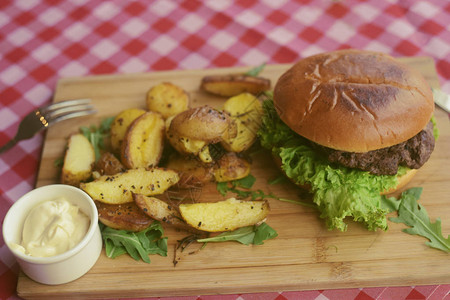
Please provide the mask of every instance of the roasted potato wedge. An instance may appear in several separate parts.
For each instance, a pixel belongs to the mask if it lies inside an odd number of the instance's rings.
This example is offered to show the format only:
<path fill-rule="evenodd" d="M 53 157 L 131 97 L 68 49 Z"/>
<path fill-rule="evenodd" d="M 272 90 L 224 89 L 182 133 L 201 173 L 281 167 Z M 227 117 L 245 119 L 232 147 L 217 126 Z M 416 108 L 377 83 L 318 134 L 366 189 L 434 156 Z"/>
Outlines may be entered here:
<path fill-rule="evenodd" d="M 179 136 L 206 142 L 209 143 L 215 143 L 220 141 L 225 135 L 236 136 L 236 128 L 232 126 L 232 120 L 228 115 L 220 111 L 209 106 L 205 105 L 205 106 L 198 107 L 187 110 L 175 116 L 170 123 L 169 132 Z"/>
<path fill-rule="evenodd" d="M 140 231 L 148 227 L 154 220 L 146 214 L 133 202 L 121 204 L 108 204 L 97 201 L 95 201 L 97 208 L 99 221 L 108 227 L 120 230 L 134 231 L 135 232 Z"/>
<path fill-rule="evenodd" d="M 144 109 L 132 108 L 121 111 L 115 118 L 111 125 L 110 130 L 110 138 L 112 150 L 116 153 L 120 153 L 122 146 L 122 142 L 129 126 L 134 120 L 146 112 Z"/>
<path fill-rule="evenodd" d="M 61 176 L 61 183 L 76 186 L 78 187 L 80 183 L 87 180 L 91 177 L 93 168 L 95 163 L 95 152 L 93 146 L 83 134 L 77 133 L 70 136 L 68 140 L 67 149 L 65 153 Z"/>
<path fill-rule="evenodd" d="M 96 163 L 95 166 L 94 170 L 98 172 L 100 176 L 101 175 L 112 175 L 126 171 L 126 169 L 120 161 L 115 155 L 110 152 L 104 152 L 100 157 Z"/>
<path fill-rule="evenodd" d="M 178 187 L 182 188 L 186 187 L 202 185 L 206 183 L 214 181 L 214 167 L 210 164 L 206 164 L 201 162 L 196 159 L 175 154 L 170 157 L 166 166 L 166 167 L 170 169 L 175 170 L 179 173 L 180 179 L 177 185 Z"/>
<path fill-rule="evenodd" d="M 230 74 L 228 75 L 216 75 L 206 76 L 202 78 L 201 87 L 204 91 L 217 95 L 226 97 L 230 97 L 238 95 L 247 92 L 256 95 L 262 92 L 270 89 L 271 84 L 270 80 L 262 77 L 249 76 L 244 74 Z"/>
<path fill-rule="evenodd" d="M 216 182 L 226 182 L 243 178 L 250 174 L 250 163 L 246 160 L 240 157 L 234 152 L 229 152 L 224 155 L 215 163 L 214 168 L 214 177 Z"/>
<path fill-rule="evenodd" d="M 154 197 L 150 197 L 139 194 L 134 194 L 133 197 L 134 201 L 139 208 L 146 214 L 153 219 L 164 223 L 172 226 L 179 229 L 190 231 L 195 231 L 195 229 L 187 224 L 182 218 L 179 212 L 175 207 L 170 205 L 164 201 Z"/>
<path fill-rule="evenodd" d="M 226 113 L 228 113 L 236 124 L 237 128 L 237 135 L 234 137 L 225 136 L 221 143 L 221 144 L 227 151 L 238 152 L 244 151 L 250 148 L 257 139 L 257 133 L 261 125 L 263 112 L 262 105 L 258 98 L 249 93 L 245 93 L 232 97 L 225 102 L 223 109 Z"/>
<path fill-rule="evenodd" d="M 144 169 L 146 168 L 139 168 L 135 169 L 130 169 L 122 173 L 119 173 L 115 175 L 104 175 L 91 182 L 80 184 L 81 189 L 88 193 L 94 200 L 110 204 L 121 204 L 131 202 L 133 202 L 132 193 L 137 193 L 149 196 L 161 194 L 165 192 L 170 187 L 178 182 L 179 176 L 177 172 L 172 170 L 160 168 Z"/>
<path fill-rule="evenodd" d="M 135 168 L 155 166 L 158 164 L 162 154 L 164 145 L 165 125 L 163 118 L 159 113 L 153 112 L 146 112 L 133 121 L 129 126 L 123 141 L 121 153 L 121 162 L 129 169 Z"/>
<path fill-rule="evenodd" d="M 198 157 L 202 162 L 209 163 L 213 161 L 209 148 L 209 145 L 219 142 L 224 139 L 229 139 L 236 136 L 237 133 L 235 124 L 227 114 L 208 106 L 201 106 L 203 107 L 192 108 L 166 120 L 166 135 L 169 142 L 179 153 L 191 155 Z"/>
<path fill-rule="evenodd" d="M 161 114 L 164 119 L 167 119 L 168 117 L 176 115 L 188 109 L 189 105 L 189 96 L 186 91 L 179 87 L 171 83 L 167 82 L 163 82 L 154 86 L 148 91 L 147 96 L 146 102 L 148 110 L 157 112 Z"/>
<path fill-rule="evenodd" d="M 208 203 L 180 204 L 179 207 L 180 213 L 184 220 L 190 225 L 195 228 L 203 231 L 212 232 L 230 231 L 238 228 L 256 224 L 262 222 L 267 216 L 270 210 L 269 204 L 267 200 L 261 201 L 254 201 L 236 200 L 234 197 L 220 202 Z"/>

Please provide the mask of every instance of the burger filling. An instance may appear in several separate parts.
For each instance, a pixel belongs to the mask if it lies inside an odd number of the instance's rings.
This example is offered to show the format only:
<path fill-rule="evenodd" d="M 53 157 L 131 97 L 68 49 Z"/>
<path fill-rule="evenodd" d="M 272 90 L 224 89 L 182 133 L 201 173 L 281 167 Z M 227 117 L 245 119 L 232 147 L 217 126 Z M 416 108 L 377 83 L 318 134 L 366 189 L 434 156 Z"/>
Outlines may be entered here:
<path fill-rule="evenodd" d="M 435 140 L 433 133 L 433 123 L 430 121 L 424 129 L 415 136 L 404 142 L 393 146 L 376 150 L 361 153 L 340 151 L 325 147 L 311 142 L 312 146 L 324 154 L 331 163 L 337 163 L 345 167 L 354 168 L 369 172 L 375 175 L 393 175 L 397 174 L 399 166 L 405 166 L 412 169 L 418 169 L 428 160 L 434 148 Z"/>
<path fill-rule="evenodd" d="M 281 169 L 293 182 L 302 185 L 308 185 L 313 197 L 313 201 L 319 209 L 321 218 L 325 219 L 328 229 L 338 229 L 345 232 L 347 226 L 345 219 L 349 216 L 355 221 L 364 223 L 369 230 L 387 229 L 386 214 L 390 211 L 383 206 L 381 192 L 395 188 L 398 183 L 397 178 L 405 174 L 409 168 L 405 165 L 414 166 L 419 166 L 427 160 L 434 145 L 434 138 L 429 136 L 439 136 L 433 117 L 431 120 L 433 125 L 429 125 L 415 137 L 401 144 L 384 149 L 365 153 L 336 153 L 325 148 L 322 152 L 330 152 L 327 156 L 336 156 L 335 161 L 341 160 L 349 162 L 350 167 L 346 167 L 326 159 L 326 155 L 322 155 L 309 141 L 292 131 L 279 117 L 275 109 L 273 101 L 270 99 L 263 102 L 264 114 L 262 120 L 262 126 L 258 133 L 259 138 L 262 146 L 270 150 L 272 154 L 281 161 Z M 369 170 L 382 169 L 387 169 L 391 163 L 379 163 L 383 161 L 393 160 L 395 166 L 390 168 L 388 174 L 394 169 L 399 169 L 395 175 L 376 175 L 354 167 L 356 165 L 370 165 Z"/>

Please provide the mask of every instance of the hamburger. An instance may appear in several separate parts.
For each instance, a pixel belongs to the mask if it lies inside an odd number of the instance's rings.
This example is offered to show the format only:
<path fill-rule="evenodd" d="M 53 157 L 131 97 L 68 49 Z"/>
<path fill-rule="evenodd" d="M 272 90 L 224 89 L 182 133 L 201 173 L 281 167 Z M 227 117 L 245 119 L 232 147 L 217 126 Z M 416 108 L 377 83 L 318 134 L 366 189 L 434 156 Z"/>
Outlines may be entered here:
<path fill-rule="evenodd" d="M 420 73 L 399 62 L 392 57 L 382 53 L 350 49 L 324 53 L 302 59 L 281 75 L 274 88 L 272 98 L 263 102 L 264 112 L 262 126 L 258 133 L 262 146 L 270 150 L 281 169 L 294 183 L 308 189 L 313 195 L 313 201 L 318 206 L 321 218 L 325 219 L 328 228 L 345 231 L 347 227 L 346 218 L 350 217 L 355 221 L 364 223 L 369 230 L 387 229 L 386 215 L 388 211 L 382 205 L 382 195 L 392 193 L 405 186 L 429 158 L 434 148 L 436 130 L 433 116 L 434 106 L 432 90 Z"/>

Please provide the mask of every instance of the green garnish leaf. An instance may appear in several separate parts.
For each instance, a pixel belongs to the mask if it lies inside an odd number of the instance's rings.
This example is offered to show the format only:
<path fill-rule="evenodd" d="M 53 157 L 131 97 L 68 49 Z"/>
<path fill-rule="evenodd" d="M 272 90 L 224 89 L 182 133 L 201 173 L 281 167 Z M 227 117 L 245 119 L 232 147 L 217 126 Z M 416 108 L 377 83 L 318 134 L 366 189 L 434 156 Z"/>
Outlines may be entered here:
<path fill-rule="evenodd" d="M 275 230 L 265 223 L 258 225 L 253 225 L 240 228 L 233 231 L 225 232 L 213 237 L 196 240 L 201 243 L 214 242 L 220 242 L 235 241 L 245 245 L 249 245 L 251 244 L 258 245 L 263 245 L 265 240 L 272 239 L 278 236 L 277 232 Z"/>
<path fill-rule="evenodd" d="M 235 187 L 239 187 L 247 189 L 249 189 L 253 186 L 256 181 L 256 179 L 253 175 L 249 174 L 249 175 L 243 178 L 238 180 L 232 181 L 233 186 Z"/>
<path fill-rule="evenodd" d="M 244 75 L 256 77 L 264 68 L 266 65 L 266 63 L 264 63 L 260 65 L 255 67 L 248 71 L 244 73 Z"/>
<path fill-rule="evenodd" d="M 248 197 L 249 193 L 248 191 L 243 191 L 236 189 L 238 187 L 248 189 L 250 189 L 256 181 L 256 178 L 252 175 L 251 174 L 246 177 L 241 179 L 228 182 L 218 182 L 216 186 L 216 188 L 221 195 L 225 196 L 229 191 L 237 193 L 239 196 L 244 197 Z"/>
<path fill-rule="evenodd" d="M 163 229 L 160 223 L 155 220 L 149 227 L 139 232 L 135 232 L 113 229 L 102 224 L 100 226 L 103 240 L 105 244 L 105 249 L 107 257 L 112 258 L 128 253 L 133 259 L 138 260 L 142 259 L 145 263 L 151 263 L 149 255 L 153 254 L 157 254 L 161 256 L 167 256 L 167 237 L 161 237 L 164 233 Z"/>
<path fill-rule="evenodd" d="M 253 244 L 257 245 L 261 245 L 265 243 L 263 241 L 267 240 L 272 239 L 278 236 L 278 233 L 266 223 L 263 223 L 256 227 L 256 230 L 255 235 L 253 240 Z"/>
<path fill-rule="evenodd" d="M 223 196 L 225 196 L 229 190 L 228 183 L 229 182 L 218 182 L 216 186 L 217 191 Z"/>
<path fill-rule="evenodd" d="M 224 197 L 228 192 L 234 193 L 238 198 L 242 199 L 251 197 L 251 200 L 262 199 L 260 200 L 267 199 L 274 199 L 287 202 L 298 202 L 296 201 L 277 197 L 273 193 L 267 194 L 261 189 L 255 190 L 250 190 L 253 186 L 257 179 L 251 174 L 246 177 L 241 179 L 228 182 L 223 182 L 217 183 L 216 187 L 218 192 Z"/>
<path fill-rule="evenodd" d="M 89 127 L 84 126 L 80 127 L 80 131 L 90 142 L 94 148 L 95 153 L 96 161 L 100 158 L 101 152 L 105 147 L 105 139 L 109 137 L 111 124 L 114 120 L 114 117 L 110 117 L 103 120 L 102 121 L 99 127 L 93 125 Z"/>
<path fill-rule="evenodd" d="M 63 167 L 64 163 L 64 159 L 65 158 L 61 157 L 54 160 L 54 167 L 59 168 Z"/>
<path fill-rule="evenodd" d="M 381 206 L 388 211 L 388 213 L 395 211 L 398 211 L 400 205 L 400 201 L 396 198 L 394 197 L 390 197 L 382 196 Z"/>
<path fill-rule="evenodd" d="M 391 217 L 389 220 L 396 223 L 403 223 L 411 227 L 402 230 L 402 231 L 412 235 L 418 235 L 426 238 L 430 241 L 424 243 L 430 247 L 438 249 L 448 253 L 450 253 L 450 235 L 445 238 L 442 234 L 441 221 L 439 217 L 433 224 L 430 220 L 426 210 L 422 205 L 417 203 L 420 198 L 423 188 L 417 187 L 415 188 L 411 188 L 402 193 L 400 198 L 400 202 L 398 210 L 398 217 Z"/>
<path fill-rule="evenodd" d="M 286 181 L 286 177 L 283 175 L 281 175 L 273 179 L 268 181 L 269 186 L 270 185 L 273 185 L 281 183 L 285 183 Z"/>

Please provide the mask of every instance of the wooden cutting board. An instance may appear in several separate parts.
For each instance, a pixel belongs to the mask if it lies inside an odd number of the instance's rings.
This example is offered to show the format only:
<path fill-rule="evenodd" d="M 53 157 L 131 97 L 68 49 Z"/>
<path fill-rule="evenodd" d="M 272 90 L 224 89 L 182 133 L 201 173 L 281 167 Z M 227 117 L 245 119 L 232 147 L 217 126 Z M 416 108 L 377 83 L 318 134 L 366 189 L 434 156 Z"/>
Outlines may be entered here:
<path fill-rule="evenodd" d="M 266 222 L 278 232 L 279 236 L 260 246 L 246 246 L 232 242 L 207 245 L 203 250 L 190 254 L 191 250 L 183 252 L 176 267 L 173 262 L 176 241 L 187 234 L 166 228 L 169 244 L 168 257 L 151 256 L 151 264 L 135 261 L 126 255 L 113 259 L 108 259 L 103 252 L 96 264 L 85 276 L 71 283 L 55 286 L 40 285 L 20 273 L 17 289 L 20 296 L 26 298 L 47 298 L 51 296 L 71 298 L 103 298 L 196 295 L 341 288 L 438 284 L 450 283 L 450 255 L 426 246 L 424 238 L 406 234 L 401 231 L 406 225 L 389 222 L 389 231 L 368 232 L 362 225 L 349 221 L 348 232 L 328 231 L 315 209 L 279 201 L 270 200 L 272 210 Z M 77 131 L 80 126 L 98 124 L 101 119 L 115 115 L 123 109 L 133 107 L 144 108 L 147 89 L 160 82 L 169 81 L 182 87 L 191 94 L 192 106 L 208 104 L 219 108 L 225 100 L 199 91 L 200 80 L 205 75 L 244 71 L 249 68 L 174 71 L 143 74 L 100 76 L 61 79 L 57 85 L 54 101 L 87 97 L 92 98 L 99 113 L 93 117 L 67 121 L 50 128 L 46 136 L 36 187 L 58 182 L 58 172 L 53 162 L 62 156 L 68 134 Z M 450 126 L 447 114 L 437 108 L 436 115 L 441 134 L 431 158 L 419 172 L 408 187 L 423 186 L 423 193 L 420 201 L 426 208 L 433 221 L 440 216 L 444 237 L 450 233 L 450 169 L 448 165 L 450 158 Z M 281 197 L 295 199 L 303 197 L 299 189 L 289 183 L 270 185 L 266 182 L 280 175 L 267 153 L 261 152 L 254 156 L 251 173 L 258 179 L 254 187 Z M 433 60 L 426 57 L 400 59 L 406 63 L 420 70 L 433 87 L 439 86 Z M 290 65 L 269 65 L 261 75 L 270 78 L 273 84 Z M 213 184 L 202 189 L 202 199 L 214 201 L 220 197 Z"/>

